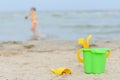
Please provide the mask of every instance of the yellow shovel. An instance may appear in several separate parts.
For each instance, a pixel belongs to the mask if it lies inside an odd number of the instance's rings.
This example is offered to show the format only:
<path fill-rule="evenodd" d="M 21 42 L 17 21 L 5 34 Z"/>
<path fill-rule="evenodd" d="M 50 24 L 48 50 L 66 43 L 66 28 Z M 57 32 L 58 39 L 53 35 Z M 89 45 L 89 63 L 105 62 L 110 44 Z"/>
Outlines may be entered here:
<path fill-rule="evenodd" d="M 88 35 L 87 39 L 82 38 L 78 39 L 78 44 L 82 44 L 84 48 L 89 48 L 89 42 L 92 37 L 92 35 Z"/>
<path fill-rule="evenodd" d="M 67 74 L 71 74 L 71 70 L 68 68 L 58 68 L 56 69 L 50 69 L 51 71 L 52 72 L 58 75 L 62 75 L 63 73 Z"/>

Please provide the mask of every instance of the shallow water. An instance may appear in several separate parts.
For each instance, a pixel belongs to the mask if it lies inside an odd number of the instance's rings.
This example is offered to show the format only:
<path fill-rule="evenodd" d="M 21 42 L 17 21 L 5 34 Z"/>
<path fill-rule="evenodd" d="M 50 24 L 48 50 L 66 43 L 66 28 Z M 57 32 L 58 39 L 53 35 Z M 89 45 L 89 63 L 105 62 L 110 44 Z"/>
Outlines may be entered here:
<path fill-rule="evenodd" d="M 119 39 L 120 37 L 120 11 L 65 11 L 57 12 L 59 11 L 53 12 L 39 12 L 41 11 L 37 12 L 38 18 L 38 20 L 40 24 L 37 28 L 41 33 L 41 37 L 45 39 L 51 39 L 70 40 L 76 40 L 80 37 L 85 37 L 89 34 L 92 34 L 94 39 Z M 31 21 L 29 20 L 25 20 L 24 17 L 29 13 L 25 12 L 0 12 L 0 37 L 0 41 L 11 41 L 9 40 L 23 41 L 28 40 L 32 38 L 32 32 L 30 31 L 31 25 Z"/>

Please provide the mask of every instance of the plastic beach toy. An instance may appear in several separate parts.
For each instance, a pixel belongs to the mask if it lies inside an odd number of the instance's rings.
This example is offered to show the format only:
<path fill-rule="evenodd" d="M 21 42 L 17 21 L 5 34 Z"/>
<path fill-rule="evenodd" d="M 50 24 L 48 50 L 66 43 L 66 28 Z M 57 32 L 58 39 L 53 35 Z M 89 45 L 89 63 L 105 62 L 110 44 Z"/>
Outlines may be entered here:
<path fill-rule="evenodd" d="M 108 48 L 89 48 L 89 41 L 92 36 L 93 35 L 89 35 L 86 41 L 84 38 L 80 38 L 78 41 L 78 43 L 83 45 L 84 48 L 83 48 L 79 50 L 78 49 L 77 57 L 78 61 L 82 63 L 84 63 L 84 69 L 85 73 L 91 74 L 95 74 L 104 73 L 105 72 L 106 58 L 108 58 L 110 55 L 110 49 Z M 80 54 L 83 53 L 83 58 L 81 58 Z"/>
<path fill-rule="evenodd" d="M 59 68 L 55 69 L 50 69 L 52 73 L 53 72 L 54 74 L 61 75 L 64 73 L 67 74 L 71 74 L 71 70 L 68 68 Z"/>
<path fill-rule="evenodd" d="M 92 35 L 88 35 L 87 39 L 81 38 L 78 39 L 78 44 L 82 44 L 84 48 L 89 48 L 89 42 L 92 37 Z"/>
<path fill-rule="evenodd" d="M 91 74 L 90 73 L 96 74 L 103 73 L 105 72 L 106 58 L 107 57 L 109 57 L 110 53 L 110 49 L 106 48 L 91 48 L 87 49 L 83 48 L 84 49 L 79 50 L 77 55 L 78 59 L 78 61 L 84 63 L 84 69 L 85 73 Z M 83 58 L 84 56 L 83 60 L 80 56 L 80 53 L 83 52 Z"/>

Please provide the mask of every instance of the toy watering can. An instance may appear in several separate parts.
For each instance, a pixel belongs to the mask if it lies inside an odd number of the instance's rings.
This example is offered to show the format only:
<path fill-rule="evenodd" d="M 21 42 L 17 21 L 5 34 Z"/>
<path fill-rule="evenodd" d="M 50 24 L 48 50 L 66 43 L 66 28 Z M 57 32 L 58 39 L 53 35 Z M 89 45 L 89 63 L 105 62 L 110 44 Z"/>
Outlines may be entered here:
<path fill-rule="evenodd" d="M 104 73 L 105 72 L 106 58 L 107 57 L 111 56 L 110 55 L 110 49 L 106 48 L 89 48 L 89 41 L 92 36 L 93 35 L 89 35 L 85 43 L 85 39 L 81 38 L 82 39 L 79 39 L 78 43 L 82 44 L 80 43 L 82 43 L 84 48 L 83 48 L 79 50 L 78 49 L 77 57 L 78 61 L 84 64 L 84 69 L 85 73 L 90 74 L 97 74 Z M 80 55 L 82 51 L 83 53 L 83 60 Z"/>

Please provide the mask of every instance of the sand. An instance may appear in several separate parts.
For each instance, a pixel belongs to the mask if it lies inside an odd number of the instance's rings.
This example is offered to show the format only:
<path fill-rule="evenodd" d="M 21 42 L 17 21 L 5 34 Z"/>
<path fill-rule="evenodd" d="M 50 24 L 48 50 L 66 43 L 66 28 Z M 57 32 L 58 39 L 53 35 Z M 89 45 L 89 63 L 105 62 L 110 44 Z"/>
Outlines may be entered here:
<path fill-rule="evenodd" d="M 110 48 L 112 52 L 111 51 L 111 56 L 107 59 L 106 70 L 106 72 L 102 74 L 86 74 L 84 73 L 83 64 L 78 62 L 76 57 L 76 53 L 78 49 L 80 49 L 81 46 L 78 45 L 76 41 L 70 41 L 56 40 L 48 41 L 40 40 L 38 41 L 31 41 L 17 42 L 19 41 L 0 42 L 0 80 L 120 80 L 120 41 L 118 40 L 95 40 L 91 42 L 91 47 L 99 47 Z M 61 75 L 56 75 L 51 72 L 50 73 L 50 68 L 57 68 L 60 67 L 67 67 L 71 69 L 72 70 L 72 74 L 70 75 L 66 75 L 66 74 L 59 76 Z"/>

